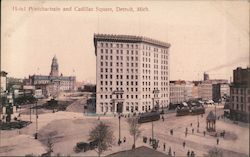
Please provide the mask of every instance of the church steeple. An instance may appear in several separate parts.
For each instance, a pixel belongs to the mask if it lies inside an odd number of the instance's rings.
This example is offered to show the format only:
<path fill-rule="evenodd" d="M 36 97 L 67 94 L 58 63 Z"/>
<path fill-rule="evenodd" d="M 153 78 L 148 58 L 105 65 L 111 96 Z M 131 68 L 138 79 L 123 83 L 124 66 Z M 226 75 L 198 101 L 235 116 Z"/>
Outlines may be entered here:
<path fill-rule="evenodd" d="M 56 55 L 55 55 L 52 60 L 51 69 L 50 76 L 59 76 L 59 64 L 58 66 Z"/>

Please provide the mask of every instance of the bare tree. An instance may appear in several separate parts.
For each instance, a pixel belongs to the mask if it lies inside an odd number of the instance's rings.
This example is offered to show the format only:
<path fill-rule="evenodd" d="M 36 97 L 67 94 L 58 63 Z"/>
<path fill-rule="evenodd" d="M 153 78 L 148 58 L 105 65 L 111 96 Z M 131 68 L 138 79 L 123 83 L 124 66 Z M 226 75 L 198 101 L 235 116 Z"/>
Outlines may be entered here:
<path fill-rule="evenodd" d="M 132 135 L 134 139 L 134 143 L 132 148 L 134 149 L 136 147 L 135 145 L 136 141 L 140 135 L 141 133 L 140 128 L 140 124 L 138 122 L 138 118 L 136 117 L 131 117 L 130 119 L 129 117 L 127 121 L 129 125 L 129 130 L 131 137 Z"/>
<path fill-rule="evenodd" d="M 98 143 L 97 146 L 97 152 L 99 157 L 100 157 L 100 155 L 110 147 L 112 147 L 112 143 L 113 144 L 115 139 L 114 138 L 113 131 L 112 131 L 110 126 L 102 122 L 101 122 L 97 125 L 90 131 L 89 136 L 89 141 L 96 141 Z"/>
<path fill-rule="evenodd" d="M 223 152 L 219 149 L 216 147 L 213 148 L 208 151 L 208 154 L 205 155 L 205 157 L 223 157 Z"/>

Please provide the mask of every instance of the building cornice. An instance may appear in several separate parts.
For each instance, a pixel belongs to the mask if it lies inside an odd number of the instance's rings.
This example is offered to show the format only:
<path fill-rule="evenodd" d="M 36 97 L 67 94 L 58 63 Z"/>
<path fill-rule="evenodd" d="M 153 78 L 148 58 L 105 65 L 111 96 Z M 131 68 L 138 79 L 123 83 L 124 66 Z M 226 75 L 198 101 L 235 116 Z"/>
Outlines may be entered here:
<path fill-rule="evenodd" d="M 125 35 L 121 35 L 105 34 L 94 34 L 94 44 L 96 48 L 97 46 L 97 41 L 101 41 L 118 42 L 123 42 L 128 43 L 126 42 L 135 43 L 144 43 L 151 44 L 157 46 L 159 46 L 165 48 L 169 48 L 171 45 L 168 43 L 153 39 L 141 36 Z"/>

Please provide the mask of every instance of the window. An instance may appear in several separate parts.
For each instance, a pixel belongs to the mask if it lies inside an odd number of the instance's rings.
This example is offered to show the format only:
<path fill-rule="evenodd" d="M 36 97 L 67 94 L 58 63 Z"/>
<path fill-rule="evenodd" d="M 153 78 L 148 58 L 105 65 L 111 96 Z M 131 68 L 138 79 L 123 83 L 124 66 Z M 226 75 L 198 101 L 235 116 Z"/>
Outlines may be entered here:
<path fill-rule="evenodd" d="M 126 111 L 129 111 L 129 106 L 126 106 Z"/>

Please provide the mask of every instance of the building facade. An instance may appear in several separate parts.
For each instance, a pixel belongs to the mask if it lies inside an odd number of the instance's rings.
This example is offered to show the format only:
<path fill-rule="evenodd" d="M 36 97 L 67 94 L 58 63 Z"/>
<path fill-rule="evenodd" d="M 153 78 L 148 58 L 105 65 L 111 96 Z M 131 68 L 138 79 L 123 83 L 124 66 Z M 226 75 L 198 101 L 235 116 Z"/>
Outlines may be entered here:
<path fill-rule="evenodd" d="M 94 41 L 96 60 L 96 113 L 99 114 L 121 112 L 125 113 L 138 112 L 145 112 L 151 110 L 156 106 L 161 107 L 166 107 L 169 103 L 169 65 L 168 67 L 169 59 L 169 50 L 170 44 L 147 38 L 143 37 L 124 35 L 112 35 L 94 34 Z"/>
<path fill-rule="evenodd" d="M 213 93 L 212 88 L 213 90 L 212 86 L 212 82 L 209 80 L 205 81 L 204 81 L 200 84 L 198 84 L 198 97 L 202 99 L 203 100 L 212 100 L 213 96 L 212 98 L 213 94 L 212 96 Z"/>
<path fill-rule="evenodd" d="M 170 81 L 170 103 L 173 104 L 179 104 L 185 101 L 185 81 Z"/>
<path fill-rule="evenodd" d="M 3 71 L 1 71 L 0 75 L 1 73 L 1 96 L 3 92 L 4 93 L 5 93 L 7 88 L 7 72 Z"/>
<path fill-rule="evenodd" d="M 75 76 L 63 76 L 62 73 L 59 77 L 59 67 L 56 56 L 54 56 L 52 60 L 51 69 L 50 75 L 35 75 L 29 76 L 29 84 L 33 85 L 37 88 L 35 89 L 42 89 L 42 92 L 44 96 L 57 96 L 57 94 L 61 91 L 71 91 L 75 90 L 75 86 L 76 78 Z"/>
<path fill-rule="evenodd" d="M 212 85 L 213 95 L 213 101 L 215 102 L 219 102 L 224 101 L 228 96 L 229 98 L 230 92 L 229 84 L 227 83 L 217 83 L 219 84 L 214 84 Z"/>
<path fill-rule="evenodd" d="M 250 69 L 249 67 L 245 69 L 239 68 L 238 68 L 233 71 L 233 82 L 230 86 L 230 116 L 232 119 L 247 122 L 249 122 L 250 102 Z"/>
<path fill-rule="evenodd" d="M 190 99 L 194 99 L 193 96 L 193 90 L 194 84 L 191 82 L 186 81 L 185 84 L 184 95 L 184 99 L 185 101 L 189 101 Z"/>

